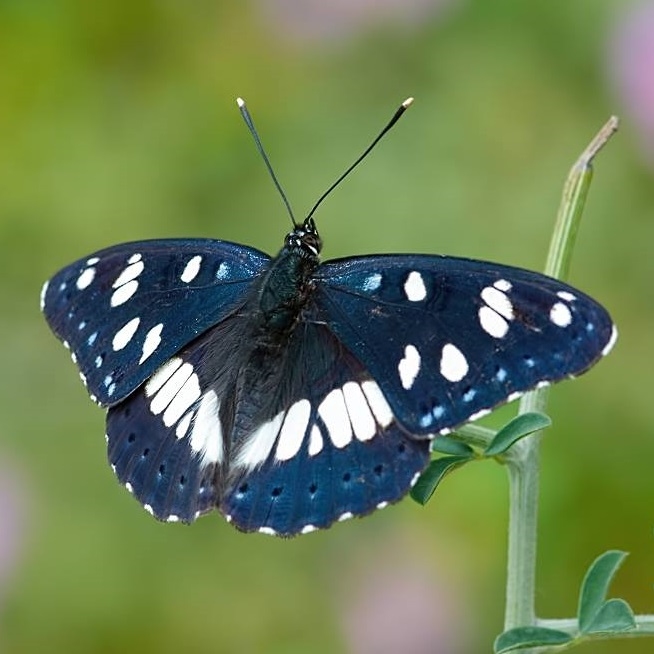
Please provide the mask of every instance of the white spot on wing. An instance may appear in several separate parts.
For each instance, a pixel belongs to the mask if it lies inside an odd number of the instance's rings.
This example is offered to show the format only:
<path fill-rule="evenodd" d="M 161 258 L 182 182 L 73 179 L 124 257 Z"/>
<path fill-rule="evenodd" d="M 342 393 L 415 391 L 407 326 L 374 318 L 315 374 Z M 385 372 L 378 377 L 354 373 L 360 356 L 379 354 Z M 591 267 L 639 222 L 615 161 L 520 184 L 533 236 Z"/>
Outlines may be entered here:
<path fill-rule="evenodd" d="M 180 421 L 177 426 L 175 432 L 177 438 L 180 439 L 184 437 L 188 431 L 194 414 L 190 410 Z"/>
<path fill-rule="evenodd" d="M 285 416 L 285 411 L 281 411 L 275 417 L 259 426 L 251 435 L 247 437 L 245 444 L 238 453 L 234 463 L 235 467 L 244 467 L 251 471 L 267 459 L 275 443 Z"/>
<path fill-rule="evenodd" d="M 110 306 L 115 307 L 125 303 L 134 295 L 138 288 L 138 281 L 134 280 L 131 280 L 117 289 L 113 292 L 110 301 Z"/>
<path fill-rule="evenodd" d="M 412 344 L 405 346 L 404 358 L 398 363 L 398 370 L 403 388 L 407 390 L 411 389 L 420 370 L 421 364 L 421 358 L 419 352 Z"/>
<path fill-rule="evenodd" d="M 198 378 L 196 374 L 191 374 L 190 376 L 176 394 L 167 407 L 162 417 L 164 424 L 168 427 L 173 426 L 201 395 L 201 391 Z"/>
<path fill-rule="evenodd" d="M 161 341 L 161 333 L 164 325 L 160 323 L 148 331 L 145 337 L 142 350 L 142 355 L 138 363 L 141 364 L 150 356 L 155 352 Z"/>
<path fill-rule="evenodd" d="M 150 405 L 150 409 L 153 414 L 157 415 L 165 410 L 193 373 L 193 366 L 189 363 L 185 363 L 176 370 L 157 392 L 154 396 Z"/>
<path fill-rule="evenodd" d="M 481 290 L 481 298 L 490 308 L 508 320 L 513 319 L 513 306 L 507 295 L 502 291 L 497 288 L 490 286 Z"/>
<path fill-rule="evenodd" d="M 457 347 L 451 343 L 447 343 L 443 347 L 440 365 L 440 372 L 449 382 L 458 382 L 464 378 L 468 371 L 468 364 L 466 359 L 462 352 Z"/>
<path fill-rule="evenodd" d="M 177 357 L 172 358 L 160 367 L 145 384 L 145 392 L 146 396 L 151 396 L 155 394 L 178 368 L 182 365 L 182 359 Z"/>
<path fill-rule="evenodd" d="M 617 326 L 613 325 L 611 336 L 607 344 L 601 352 L 602 356 L 606 356 L 611 350 L 617 341 L 618 335 Z"/>
<path fill-rule="evenodd" d="M 276 531 L 270 527 L 264 527 L 266 526 L 258 528 L 258 532 L 260 533 L 273 536 L 277 535 Z"/>
<path fill-rule="evenodd" d="M 487 409 L 482 409 L 473 414 L 467 419 L 470 421 L 474 421 L 479 419 L 491 413 L 491 410 Z"/>
<path fill-rule="evenodd" d="M 422 277 L 420 273 L 416 271 L 412 271 L 408 276 L 404 284 L 404 290 L 406 295 L 409 300 L 415 302 L 424 300 L 427 294 L 426 288 Z"/>
<path fill-rule="evenodd" d="M 125 324 L 114 336 L 112 342 L 113 351 L 117 351 L 123 349 L 130 341 L 136 332 L 140 323 L 140 318 L 136 317 Z"/>
<path fill-rule="evenodd" d="M 369 380 L 360 384 L 378 424 L 385 428 L 389 426 L 393 421 L 393 414 L 391 409 L 376 382 Z"/>
<path fill-rule="evenodd" d="M 509 328 L 508 322 L 501 316 L 488 306 L 482 306 L 479 310 L 478 315 L 482 329 L 491 336 L 495 338 L 503 338 L 506 334 Z"/>
<path fill-rule="evenodd" d="M 88 287 L 92 282 L 95 276 L 95 268 L 91 267 L 87 268 L 81 273 L 76 282 L 76 285 L 79 290 L 82 290 Z"/>
<path fill-rule="evenodd" d="M 364 291 L 371 292 L 376 290 L 380 287 L 382 279 L 382 275 L 379 273 L 375 273 L 368 276 L 364 281 L 362 287 Z"/>
<path fill-rule="evenodd" d="M 561 302 L 557 302 L 551 308 L 549 316 L 551 321 L 557 326 L 563 328 L 569 326 L 572 321 L 572 315 L 570 310 L 567 305 Z"/>
<path fill-rule="evenodd" d="M 87 266 L 92 266 L 96 264 L 100 261 L 99 257 L 91 257 L 86 261 Z"/>
<path fill-rule="evenodd" d="M 562 299 L 569 302 L 575 301 L 577 299 L 575 295 L 570 292 L 566 291 L 557 291 L 557 296 Z"/>
<path fill-rule="evenodd" d="M 502 279 L 498 279 L 493 285 L 495 288 L 501 291 L 506 292 L 510 291 L 512 289 L 512 285 L 508 280 Z"/>
<path fill-rule="evenodd" d="M 229 267 L 227 263 L 223 262 L 222 261 L 216 272 L 216 278 L 220 280 L 227 278 L 229 274 Z"/>
<path fill-rule="evenodd" d="M 318 412 L 325 424 L 328 432 L 328 436 L 336 448 L 342 448 L 349 444 L 352 439 L 352 427 L 350 422 L 344 397 L 341 389 L 333 389 L 325 398 L 318 407 Z"/>
<path fill-rule="evenodd" d="M 291 406 L 288 411 L 280 432 L 275 455 L 278 460 L 286 461 L 292 459 L 298 452 L 304 440 L 311 412 L 311 403 L 306 399 L 302 399 Z"/>
<path fill-rule="evenodd" d="M 476 396 L 477 392 L 476 390 L 471 388 L 463 394 L 463 401 L 466 402 L 471 402 L 474 398 Z"/>
<path fill-rule="evenodd" d="M 309 443 L 308 452 L 310 456 L 314 456 L 320 452 L 323 448 L 324 444 L 322 436 L 320 430 L 317 425 L 314 425 L 311 430 Z"/>
<path fill-rule="evenodd" d="M 342 390 L 350 420 L 355 435 L 358 440 L 363 441 L 369 440 L 374 437 L 377 431 L 377 426 L 366 398 L 359 384 L 354 382 L 348 382 L 344 385 Z"/>
<path fill-rule="evenodd" d="M 127 266 L 119 275 L 112 285 L 112 288 L 116 289 L 125 284 L 133 280 L 141 274 L 144 268 L 144 262 L 140 260 Z"/>
<path fill-rule="evenodd" d="M 142 255 L 140 253 L 136 253 L 130 257 L 127 262 L 129 264 L 133 264 L 141 260 L 142 259 Z"/>
<path fill-rule="evenodd" d="M 40 295 L 40 309 L 43 310 L 45 306 L 45 298 L 49 284 L 49 280 L 43 284 Z"/>
<path fill-rule="evenodd" d="M 205 466 L 212 463 L 221 463 L 224 456 L 224 444 L 222 426 L 219 415 L 219 405 L 216 393 L 210 389 L 203 396 L 196 414 L 190 439 L 190 445 L 193 451 L 202 453 L 201 465 Z"/>
<path fill-rule="evenodd" d="M 196 255 L 189 260 L 186 265 L 180 277 L 181 281 L 186 283 L 190 283 L 198 274 L 200 270 L 200 265 L 202 260 L 202 256 Z"/>

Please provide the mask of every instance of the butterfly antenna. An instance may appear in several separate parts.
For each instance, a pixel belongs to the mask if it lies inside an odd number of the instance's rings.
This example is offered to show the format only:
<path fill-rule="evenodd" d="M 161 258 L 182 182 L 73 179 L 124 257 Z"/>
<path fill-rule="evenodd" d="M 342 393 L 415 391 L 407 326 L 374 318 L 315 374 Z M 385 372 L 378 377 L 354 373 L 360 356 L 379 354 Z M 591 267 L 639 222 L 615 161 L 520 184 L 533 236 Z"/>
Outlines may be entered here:
<path fill-rule="evenodd" d="M 298 226 L 291 207 L 286 195 L 274 172 L 260 139 L 251 116 L 243 99 L 239 97 L 237 100 L 237 104 L 244 120 L 255 142 L 257 148 L 264 161 L 270 175 L 276 187 L 282 198 L 294 227 Z"/>
<path fill-rule="evenodd" d="M 406 110 L 413 102 L 415 98 L 409 97 L 402 103 L 393 116 L 387 124 L 373 141 L 359 157 L 354 162 L 322 195 L 317 201 L 307 216 L 307 219 L 311 217 L 326 197 L 345 179 L 372 150 L 382 138 L 395 124 Z"/>

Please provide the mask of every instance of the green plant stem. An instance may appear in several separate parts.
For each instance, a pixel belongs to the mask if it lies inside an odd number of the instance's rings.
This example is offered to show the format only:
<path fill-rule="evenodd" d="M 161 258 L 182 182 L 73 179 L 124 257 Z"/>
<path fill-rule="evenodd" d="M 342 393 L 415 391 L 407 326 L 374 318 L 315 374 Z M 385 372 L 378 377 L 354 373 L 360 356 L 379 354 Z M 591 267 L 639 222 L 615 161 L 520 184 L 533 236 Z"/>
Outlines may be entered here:
<path fill-rule="evenodd" d="M 539 484 L 540 432 L 516 443 L 507 453 L 506 457 L 509 485 L 509 519 L 505 630 L 536 624 L 535 605 L 537 530 Z M 591 181 L 593 158 L 616 130 L 618 123 L 617 118 L 612 117 L 597 134 L 573 166 L 567 178 L 547 259 L 545 273 L 556 278 L 565 278 L 568 272 L 576 235 Z M 539 389 L 528 394 L 521 400 L 519 412 L 536 411 L 545 412 L 547 401 L 547 389 Z"/>
<path fill-rule="evenodd" d="M 619 635 L 614 632 L 593 634 L 584 636 L 584 639 L 606 639 L 647 637 L 651 637 L 654 632 L 654 615 L 648 614 L 635 616 L 636 629 L 622 632 Z M 576 617 L 569 619 L 538 619 L 536 622 L 537 626 L 553 629 L 565 632 L 574 637 L 579 636 L 579 626 Z"/>
<path fill-rule="evenodd" d="M 458 428 L 451 435 L 451 437 L 474 447 L 485 449 L 492 441 L 496 434 L 494 430 L 472 423 L 468 423 Z"/>

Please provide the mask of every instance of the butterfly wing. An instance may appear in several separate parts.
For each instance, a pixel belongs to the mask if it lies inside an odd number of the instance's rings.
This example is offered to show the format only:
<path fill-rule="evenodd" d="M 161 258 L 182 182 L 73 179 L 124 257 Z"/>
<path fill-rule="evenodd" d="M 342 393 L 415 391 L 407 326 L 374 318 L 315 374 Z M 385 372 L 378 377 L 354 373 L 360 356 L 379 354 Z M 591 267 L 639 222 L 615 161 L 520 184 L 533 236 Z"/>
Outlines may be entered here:
<path fill-rule="evenodd" d="M 286 352 L 278 364 L 277 393 L 266 420 L 244 438 L 235 437 L 229 482 L 220 503 L 220 510 L 239 529 L 288 536 L 328 527 L 335 521 L 363 515 L 402 499 L 429 461 L 429 442 L 411 438 L 396 421 L 376 382 L 358 360 L 324 325 L 305 321 L 292 334 Z"/>
<path fill-rule="evenodd" d="M 400 424 L 414 434 L 450 431 L 453 427 L 476 417 L 532 388 L 583 373 L 610 349 L 618 335 L 608 313 L 598 303 L 574 288 L 546 276 L 516 268 L 460 258 L 412 255 L 383 255 L 330 261 L 317 270 L 319 317 L 365 366 L 380 386 Z"/>
<path fill-rule="evenodd" d="M 242 341 L 246 322 L 231 316 L 175 355 L 155 376 L 123 402 L 109 410 L 107 424 L 109 459 L 118 477 L 151 514 L 160 519 L 190 522 L 215 505 L 239 529 L 288 536 L 329 526 L 333 521 L 366 514 L 402 498 L 428 461 L 429 442 L 412 439 L 399 426 L 378 387 L 355 357 L 323 326 L 309 323 L 299 325 L 278 357 L 268 358 L 261 368 L 252 368 L 253 359 L 235 346 Z M 223 358 L 217 362 L 217 343 Z"/>
<path fill-rule="evenodd" d="M 67 266 L 45 284 L 41 296 L 42 309 L 51 328 L 70 350 L 91 395 L 100 405 L 111 406 L 121 401 L 154 373 L 157 368 L 183 346 L 229 314 L 243 299 L 252 280 L 270 260 L 268 256 L 254 249 L 228 242 L 206 239 L 171 239 L 127 243 L 108 248 Z"/>
<path fill-rule="evenodd" d="M 120 403 L 110 408 L 107 414 L 106 434 L 109 462 L 118 479 L 152 515 L 161 520 L 191 522 L 200 515 L 214 508 L 219 494 L 220 467 L 225 458 L 225 449 L 216 394 L 210 388 L 212 377 L 209 350 L 215 328 L 201 336 L 165 362 L 147 382 Z"/>

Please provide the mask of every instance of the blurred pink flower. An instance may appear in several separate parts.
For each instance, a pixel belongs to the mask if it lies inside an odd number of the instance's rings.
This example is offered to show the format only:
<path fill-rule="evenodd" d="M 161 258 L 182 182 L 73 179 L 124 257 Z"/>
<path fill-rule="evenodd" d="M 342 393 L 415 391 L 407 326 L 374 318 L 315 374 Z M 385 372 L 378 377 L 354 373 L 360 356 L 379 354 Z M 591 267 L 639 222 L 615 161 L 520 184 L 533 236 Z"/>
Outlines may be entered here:
<path fill-rule="evenodd" d="M 621 9 L 623 14 L 618 18 L 609 42 L 609 74 L 623 106 L 628 121 L 632 123 L 639 136 L 639 143 L 647 160 L 654 166 L 654 2 L 649 1 Z"/>
<path fill-rule="evenodd" d="M 0 601 L 2 601 L 16 569 L 22 551 L 25 529 L 25 482 L 16 472 L 14 466 L 10 466 L 3 452 L 0 467 Z"/>
<path fill-rule="evenodd" d="M 442 11 L 452 5 L 456 4 L 459 0 L 273 0 L 259 0 L 264 13 L 280 33 L 298 41 L 332 41 L 351 37 L 361 32 L 377 26 L 392 26 L 402 28 L 420 26 L 425 20 L 440 15 Z"/>
<path fill-rule="evenodd" d="M 339 588 L 337 609 L 345 639 L 347 651 L 353 654 L 456 654 L 466 651 L 468 640 L 463 631 L 462 622 L 463 614 L 461 597 L 452 578 L 448 579 L 448 574 L 438 575 L 432 561 L 427 557 L 422 558 L 413 548 L 395 537 L 374 551 L 369 550 L 354 572 L 346 569 Z"/>

